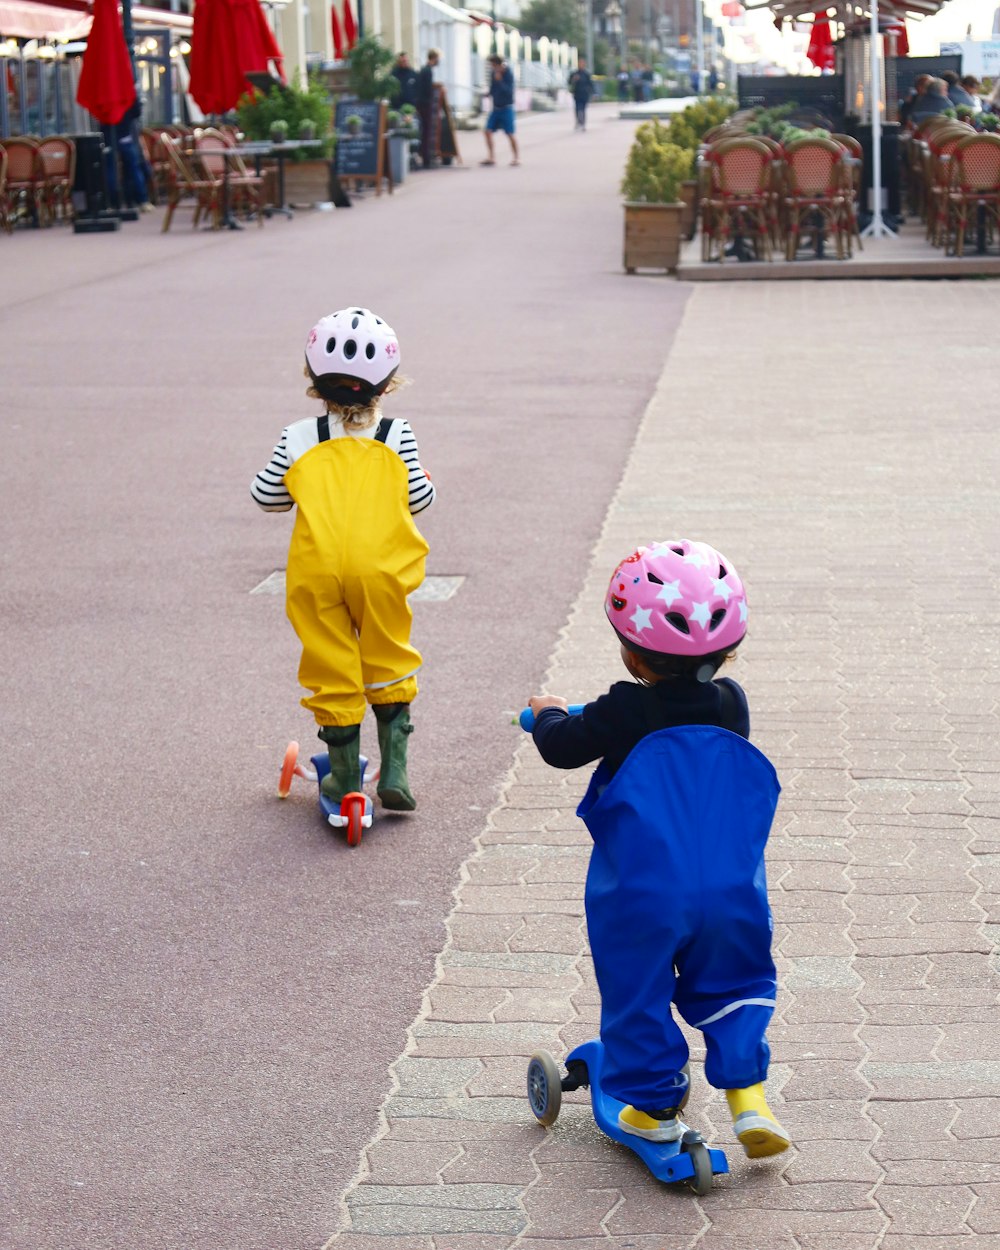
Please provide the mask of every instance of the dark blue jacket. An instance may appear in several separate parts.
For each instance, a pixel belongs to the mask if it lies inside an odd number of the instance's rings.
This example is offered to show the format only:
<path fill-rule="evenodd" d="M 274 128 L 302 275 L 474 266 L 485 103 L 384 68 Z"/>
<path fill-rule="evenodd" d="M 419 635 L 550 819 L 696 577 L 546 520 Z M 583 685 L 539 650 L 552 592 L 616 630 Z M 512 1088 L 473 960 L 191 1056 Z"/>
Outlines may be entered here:
<path fill-rule="evenodd" d="M 499 80 L 491 75 L 491 79 L 489 93 L 492 99 L 492 103 L 495 110 L 514 106 L 515 90 L 514 74 L 508 66 L 504 66 Z"/>

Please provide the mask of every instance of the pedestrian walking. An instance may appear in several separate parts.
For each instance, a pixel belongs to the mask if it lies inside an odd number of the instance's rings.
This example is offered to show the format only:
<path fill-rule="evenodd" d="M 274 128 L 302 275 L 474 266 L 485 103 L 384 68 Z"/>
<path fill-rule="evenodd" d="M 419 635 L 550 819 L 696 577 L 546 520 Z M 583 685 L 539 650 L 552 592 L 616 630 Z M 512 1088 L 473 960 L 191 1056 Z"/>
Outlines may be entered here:
<path fill-rule="evenodd" d="M 765 1033 L 775 1005 L 776 977 L 770 950 L 772 924 L 765 883 L 763 854 L 779 790 L 772 765 L 749 742 L 749 711 L 740 685 L 715 674 L 746 635 L 746 595 L 732 563 L 707 544 L 682 540 L 640 548 L 617 567 L 606 594 L 606 613 L 620 641 L 622 660 L 635 682 L 621 682 L 573 716 L 562 698 L 532 698 L 535 743 L 544 761 L 558 768 L 575 768 L 600 759 L 579 811 L 594 839 L 585 897 L 589 940 L 601 997 L 601 1039 L 606 1053 L 602 1090 L 625 1105 L 618 1120 L 622 1131 L 654 1141 L 675 1141 L 685 1131 L 678 1114 L 687 1092 L 687 1043 L 672 1016 L 671 1005 L 705 1037 L 705 1079 L 726 1093 L 737 1136 L 750 1158 L 785 1151 L 790 1139 L 765 1102 L 764 1087 L 770 1055 Z"/>
<path fill-rule="evenodd" d="M 587 68 L 585 57 L 579 57 L 577 69 L 570 75 L 569 86 L 574 100 L 576 121 L 575 128 L 579 130 L 586 130 L 586 112 L 588 104 L 594 93 L 595 89 L 592 77 Z"/>
<path fill-rule="evenodd" d="M 519 165 L 519 152 L 515 132 L 516 128 L 515 111 L 515 85 L 513 73 L 501 56 L 493 53 L 488 59 L 491 70 L 489 92 L 491 99 L 491 109 L 484 132 L 489 156 L 480 163 L 489 166 L 495 165 L 494 133 L 502 129 L 508 136 L 512 153 L 511 166 Z"/>
<path fill-rule="evenodd" d="M 285 428 L 269 462 L 251 484 L 252 497 L 265 511 L 297 510 L 287 563 L 285 609 L 303 647 L 298 680 L 311 693 L 301 701 L 315 716 L 319 736 L 329 747 L 330 773 L 322 782 L 322 793 L 336 803 L 361 787 L 360 729 L 367 703 L 373 706 L 382 765 L 377 791 L 384 808 L 408 811 L 416 806 L 407 775 L 407 739 L 412 730 L 409 708 L 416 695 L 421 656 L 410 642 L 412 615 L 407 598 L 423 581 L 428 546 L 411 518 L 434 503 L 435 489 L 420 463 L 417 443 L 408 421 L 381 417 L 381 399 L 398 388 L 399 344 L 393 329 L 364 308 L 347 308 L 322 319 L 309 334 L 305 354 L 308 395 L 323 402 L 323 415 L 305 418 Z"/>
<path fill-rule="evenodd" d="M 440 60 L 440 52 L 433 48 L 428 51 L 426 62 L 416 76 L 415 95 L 415 102 L 420 121 L 421 129 L 420 142 L 422 167 L 431 168 L 435 162 L 435 154 L 433 128 L 434 72 Z"/>

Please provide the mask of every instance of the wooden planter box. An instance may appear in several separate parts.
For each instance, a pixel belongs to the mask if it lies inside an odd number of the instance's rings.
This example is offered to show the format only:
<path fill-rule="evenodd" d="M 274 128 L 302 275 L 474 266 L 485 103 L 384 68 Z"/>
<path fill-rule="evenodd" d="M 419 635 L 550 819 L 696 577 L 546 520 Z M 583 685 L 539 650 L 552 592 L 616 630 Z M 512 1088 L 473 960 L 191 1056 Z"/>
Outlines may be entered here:
<path fill-rule="evenodd" d="M 286 202 L 293 207 L 310 207 L 319 202 L 328 202 L 333 198 L 331 186 L 331 174 L 332 164 L 329 158 L 297 162 L 290 160 L 286 162 L 284 173 Z"/>
<path fill-rule="evenodd" d="M 627 273 L 633 273 L 638 269 L 660 269 L 670 271 L 676 270 L 680 254 L 682 202 L 671 204 L 626 203 L 624 207 L 625 215 L 623 264 Z"/>

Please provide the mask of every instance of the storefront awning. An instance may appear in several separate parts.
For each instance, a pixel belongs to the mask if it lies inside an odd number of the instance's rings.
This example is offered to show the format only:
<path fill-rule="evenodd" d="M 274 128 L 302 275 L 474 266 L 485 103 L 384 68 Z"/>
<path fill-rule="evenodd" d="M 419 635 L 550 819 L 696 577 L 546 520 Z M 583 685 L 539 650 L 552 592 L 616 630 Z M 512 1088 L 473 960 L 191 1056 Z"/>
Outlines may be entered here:
<path fill-rule="evenodd" d="M 82 0 L 78 3 L 65 5 L 42 3 L 37 0 L 0 0 L 0 36 L 7 38 L 49 40 L 77 40 L 86 38 L 92 23 L 91 7 Z M 139 5 L 132 5 L 132 17 L 136 26 L 167 28 L 190 33 L 193 23 L 190 15 Z"/>

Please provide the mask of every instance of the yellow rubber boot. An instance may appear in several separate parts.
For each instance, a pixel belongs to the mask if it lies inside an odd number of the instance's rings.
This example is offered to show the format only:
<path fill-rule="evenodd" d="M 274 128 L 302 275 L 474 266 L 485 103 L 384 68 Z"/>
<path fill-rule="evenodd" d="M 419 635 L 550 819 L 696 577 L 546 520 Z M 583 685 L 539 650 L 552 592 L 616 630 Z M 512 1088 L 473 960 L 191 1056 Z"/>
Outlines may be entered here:
<path fill-rule="evenodd" d="M 726 1096 L 733 1119 L 734 1130 L 748 1157 L 761 1158 L 777 1154 L 787 1149 L 790 1142 L 789 1135 L 772 1113 L 765 1098 L 763 1084 L 759 1083 L 744 1089 L 726 1090 Z"/>
<path fill-rule="evenodd" d="M 619 1127 L 625 1132 L 655 1142 L 672 1142 L 681 1138 L 687 1126 L 678 1118 L 676 1108 L 666 1109 L 648 1113 L 630 1105 L 625 1105 L 619 1114 L 618 1121 Z"/>

